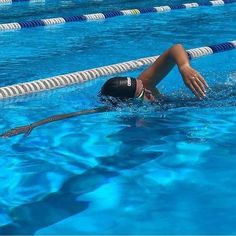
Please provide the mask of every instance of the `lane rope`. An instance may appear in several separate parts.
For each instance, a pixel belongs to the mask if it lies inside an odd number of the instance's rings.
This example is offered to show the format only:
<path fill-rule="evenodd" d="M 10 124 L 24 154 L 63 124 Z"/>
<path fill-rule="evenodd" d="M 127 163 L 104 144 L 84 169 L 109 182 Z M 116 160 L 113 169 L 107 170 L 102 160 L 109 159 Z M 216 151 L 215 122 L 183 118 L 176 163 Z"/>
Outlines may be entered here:
<path fill-rule="evenodd" d="M 116 11 L 103 12 L 103 13 L 88 14 L 76 16 L 59 17 L 55 18 L 42 19 L 26 21 L 7 23 L 0 24 L 0 31 L 19 30 L 25 28 L 29 28 L 43 26 L 55 25 L 60 24 L 64 24 L 70 22 L 78 22 L 89 21 L 104 20 L 108 18 L 120 16 L 135 15 L 139 14 L 154 13 L 159 13 L 168 12 L 172 10 L 188 9 L 206 6 L 221 6 L 227 4 L 235 3 L 236 0 L 213 0 L 215 1 L 210 1 L 198 3 L 192 2 L 194 3 L 189 3 L 177 5 L 163 6 L 146 8 L 138 9 L 140 8 L 135 9 Z M 10 0 L 0 0 L 5 2 Z"/>
<path fill-rule="evenodd" d="M 35 3 L 39 2 L 43 2 L 46 0 L 0 0 L 0 4 L 8 4 L 6 5 L 15 3 L 20 2 L 33 2 L 31 3 L 37 2 Z"/>
<path fill-rule="evenodd" d="M 16 3 L 17 3 L 21 2 L 20 3 L 24 2 L 37 3 L 41 3 L 46 1 L 44 0 L 0 0 L 0 6 L 9 5 Z"/>
<path fill-rule="evenodd" d="M 0 87 L 0 99 L 14 97 L 53 89 L 63 87 L 88 81 L 93 80 L 99 77 L 105 76 L 109 76 L 129 71 L 135 70 L 144 66 L 152 64 L 159 56 L 147 57 L 111 65 L 76 72 L 52 77 L 44 79 L 37 80 L 29 82 L 15 84 L 10 86 Z M 204 56 L 221 52 L 232 50 L 236 48 L 236 40 L 232 41 L 219 44 L 208 46 L 191 49 L 186 51 L 190 60 Z"/>

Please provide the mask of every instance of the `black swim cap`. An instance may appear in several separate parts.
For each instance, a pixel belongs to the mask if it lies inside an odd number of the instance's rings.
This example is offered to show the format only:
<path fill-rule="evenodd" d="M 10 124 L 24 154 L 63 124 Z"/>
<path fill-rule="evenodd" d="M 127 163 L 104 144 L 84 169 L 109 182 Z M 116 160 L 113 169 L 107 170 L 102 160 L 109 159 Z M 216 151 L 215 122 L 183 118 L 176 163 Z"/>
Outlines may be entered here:
<path fill-rule="evenodd" d="M 104 96 L 110 96 L 120 98 L 135 98 L 136 84 L 137 83 L 135 78 L 127 77 L 113 77 L 106 81 L 104 85 L 102 86 L 101 91 L 101 95 Z"/>

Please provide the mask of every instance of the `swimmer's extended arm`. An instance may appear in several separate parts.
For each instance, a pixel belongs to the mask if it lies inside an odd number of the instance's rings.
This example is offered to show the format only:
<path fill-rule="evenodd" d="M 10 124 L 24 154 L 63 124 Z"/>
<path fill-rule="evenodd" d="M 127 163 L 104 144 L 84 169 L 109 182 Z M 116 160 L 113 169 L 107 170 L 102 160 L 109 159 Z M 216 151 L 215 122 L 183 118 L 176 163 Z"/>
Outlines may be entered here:
<path fill-rule="evenodd" d="M 181 75 L 185 84 L 197 97 L 201 98 L 205 96 L 206 90 L 208 86 L 206 82 L 200 74 L 190 66 L 189 60 L 186 52 L 184 48 L 180 44 L 176 44 L 170 48 L 157 58 L 157 60 L 149 67 L 145 71 L 139 75 L 138 79 L 141 79 L 145 87 L 151 90 L 155 90 L 155 86 L 170 72 L 175 65 L 177 65 Z"/>
<path fill-rule="evenodd" d="M 105 112 L 105 111 L 109 111 L 111 109 L 108 107 L 98 107 L 98 108 L 86 110 L 79 111 L 65 114 L 57 115 L 52 116 L 34 123 L 30 124 L 31 125 L 22 126 L 15 128 L 12 129 L 0 135 L 0 137 L 1 137 L 5 138 L 14 136 L 20 134 L 24 134 L 24 136 L 28 136 L 34 128 L 35 128 L 42 125 L 56 121 L 57 121 L 78 116 L 91 114 Z"/>

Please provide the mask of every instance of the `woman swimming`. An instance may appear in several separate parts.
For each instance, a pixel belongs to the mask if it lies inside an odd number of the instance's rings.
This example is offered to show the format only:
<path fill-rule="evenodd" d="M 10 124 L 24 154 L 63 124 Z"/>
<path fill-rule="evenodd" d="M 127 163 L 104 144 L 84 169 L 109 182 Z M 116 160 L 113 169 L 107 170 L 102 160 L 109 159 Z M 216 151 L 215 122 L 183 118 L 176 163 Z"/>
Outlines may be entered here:
<path fill-rule="evenodd" d="M 137 79 L 129 77 L 115 77 L 111 78 L 105 82 L 101 89 L 100 95 L 104 98 L 112 97 L 118 100 L 135 99 L 141 99 L 152 102 L 158 100 L 160 94 L 156 86 L 173 68 L 177 64 L 179 71 L 186 86 L 200 99 L 204 98 L 206 95 L 206 90 L 208 87 L 207 83 L 199 73 L 190 66 L 189 60 L 186 51 L 180 44 L 176 44 L 167 50 L 157 58 L 155 62 L 138 76 Z M 32 130 L 37 127 L 48 123 L 78 116 L 91 114 L 103 112 L 111 110 L 111 106 L 106 106 L 93 109 L 79 111 L 66 114 L 56 115 L 25 126 L 18 127 L 10 130 L 0 135 L 0 137 L 11 137 L 20 134 L 29 135 Z"/>

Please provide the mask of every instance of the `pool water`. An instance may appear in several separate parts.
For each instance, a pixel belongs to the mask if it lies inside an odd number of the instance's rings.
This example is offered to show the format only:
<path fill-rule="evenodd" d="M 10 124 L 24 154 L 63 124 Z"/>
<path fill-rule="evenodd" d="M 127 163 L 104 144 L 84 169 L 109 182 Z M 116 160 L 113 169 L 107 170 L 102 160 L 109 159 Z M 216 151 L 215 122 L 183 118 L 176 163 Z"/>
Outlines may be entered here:
<path fill-rule="evenodd" d="M 1 165 L 0 170 L 0 234 L 33 234 L 38 235 L 61 234 L 235 234 L 235 199 L 236 193 L 235 148 L 236 76 L 236 51 L 230 51 L 193 60 L 191 65 L 202 74 L 211 87 L 207 99 L 198 102 L 184 85 L 176 67 L 158 87 L 165 96 L 167 102 L 159 106 L 138 103 L 128 107 L 121 107 L 109 112 L 75 118 L 49 124 L 36 129 L 27 137 L 18 136 L 0 140 Z M 182 43 L 187 49 L 235 40 L 236 30 L 235 24 L 236 4 L 229 4 L 221 7 L 207 7 L 185 10 L 173 11 L 161 14 L 148 14 L 114 18 L 97 22 L 70 23 L 48 27 L 41 27 L 1 33 L 0 72 L 0 86 L 38 79 L 159 54 L 175 43 Z M 94 81 L 59 89 L 0 101 L 1 132 L 17 126 L 26 125 L 52 115 L 103 106 L 97 97 L 102 83 L 108 78 L 100 78 Z M 177 1 L 150 1 L 146 4 L 135 1 L 120 1 L 113 6 L 111 1 L 67 2 L 54 1 L 41 4 L 17 3 L 3 10 L 4 14 L 0 18 L 1 22 L 11 22 L 30 19 L 98 12 L 108 9 L 122 9 L 181 3 Z M 141 69 L 127 74 L 134 77 L 141 73 Z M 71 4 L 72 8 L 66 7 Z"/>

